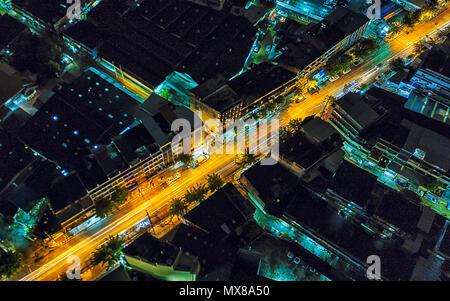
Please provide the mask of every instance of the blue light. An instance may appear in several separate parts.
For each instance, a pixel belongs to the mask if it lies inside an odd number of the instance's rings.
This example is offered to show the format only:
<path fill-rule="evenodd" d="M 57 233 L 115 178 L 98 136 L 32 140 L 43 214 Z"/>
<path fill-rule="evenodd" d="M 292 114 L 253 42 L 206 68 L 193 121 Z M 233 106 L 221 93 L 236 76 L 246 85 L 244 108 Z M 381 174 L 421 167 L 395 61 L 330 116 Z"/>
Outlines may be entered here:
<path fill-rule="evenodd" d="M 98 145 L 96 145 L 95 144 L 94 149 L 98 149 Z"/>
<path fill-rule="evenodd" d="M 79 132 L 75 130 L 74 132 L 73 130 L 73 133 L 74 135 L 78 135 L 79 133 Z"/>
<path fill-rule="evenodd" d="M 58 120 L 58 116 L 54 115 L 56 116 L 53 116 L 53 120 L 56 120 L 54 121 Z"/>

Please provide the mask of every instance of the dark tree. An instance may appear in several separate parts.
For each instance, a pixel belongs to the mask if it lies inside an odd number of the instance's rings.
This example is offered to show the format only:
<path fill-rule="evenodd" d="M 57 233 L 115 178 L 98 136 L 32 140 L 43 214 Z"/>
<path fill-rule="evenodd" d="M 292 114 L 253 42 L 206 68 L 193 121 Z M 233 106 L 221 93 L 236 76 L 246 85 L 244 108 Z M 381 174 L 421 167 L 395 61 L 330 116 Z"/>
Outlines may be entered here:
<path fill-rule="evenodd" d="M 190 154 L 182 154 L 178 156 L 177 160 L 181 162 L 186 165 L 192 164 L 194 161 L 193 156 Z"/>
<path fill-rule="evenodd" d="M 224 182 L 218 174 L 214 173 L 207 177 L 209 191 L 214 192 L 221 188 L 224 184 Z"/>
<path fill-rule="evenodd" d="M 124 240 L 118 236 L 110 236 L 104 244 L 97 248 L 97 249 L 92 255 L 89 261 L 89 267 L 98 266 L 96 265 L 102 264 L 102 266 L 107 265 L 107 269 L 111 268 L 121 257 L 123 255 L 122 251 L 124 246 Z"/>
<path fill-rule="evenodd" d="M 342 73 L 351 68 L 352 58 L 350 55 L 346 54 L 341 54 L 343 55 L 336 55 L 329 59 L 327 63 L 326 62 L 325 71 L 326 75 L 331 76 L 331 77 Z"/>
<path fill-rule="evenodd" d="M 398 72 L 404 69 L 405 67 L 405 66 L 404 62 L 402 58 L 397 58 L 393 60 L 392 60 L 390 64 L 390 65 L 391 70 Z"/>
<path fill-rule="evenodd" d="M 169 212 L 172 217 L 176 217 L 180 218 L 185 215 L 188 209 L 188 205 L 184 199 L 182 198 L 176 198 L 171 201 L 169 209 Z"/>
<path fill-rule="evenodd" d="M 13 251 L 8 251 L 4 252 L 0 250 L 0 279 L 3 278 L 8 278 L 12 276 L 20 269 L 22 261 L 22 257 L 21 257 L 20 253 Z"/>
<path fill-rule="evenodd" d="M 198 184 L 197 186 L 188 190 L 184 197 L 185 202 L 189 205 L 192 204 L 199 203 L 205 200 L 208 192 L 208 188 L 204 185 L 202 184 Z"/>
<path fill-rule="evenodd" d="M 353 48 L 351 52 L 356 58 L 360 59 L 364 59 L 366 58 L 379 48 L 379 47 L 375 40 L 373 39 L 363 39 Z"/>
<path fill-rule="evenodd" d="M 39 36 L 30 32 L 26 32 L 21 37 L 12 47 L 12 56 L 10 60 L 11 65 L 12 65 L 20 71 L 24 71 L 28 70 L 33 73 L 37 74 L 38 80 L 41 82 L 46 79 L 56 76 L 56 73 L 60 71 L 60 63 L 62 56 L 62 50 L 58 38 L 49 33 L 44 34 Z"/>

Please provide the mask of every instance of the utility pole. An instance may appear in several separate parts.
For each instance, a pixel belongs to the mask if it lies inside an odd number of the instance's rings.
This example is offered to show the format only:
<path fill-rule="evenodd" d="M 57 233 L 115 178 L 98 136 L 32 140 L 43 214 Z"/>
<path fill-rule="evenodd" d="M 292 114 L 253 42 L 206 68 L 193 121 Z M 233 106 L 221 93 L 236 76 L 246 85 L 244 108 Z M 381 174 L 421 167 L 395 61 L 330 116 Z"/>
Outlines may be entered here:
<path fill-rule="evenodd" d="M 153 224 L 151 220 L 151 218 L 146 208 L 146 213 L 150 223 L 150 225 L 154 233 L 155 236 L 156 234 Z"/>

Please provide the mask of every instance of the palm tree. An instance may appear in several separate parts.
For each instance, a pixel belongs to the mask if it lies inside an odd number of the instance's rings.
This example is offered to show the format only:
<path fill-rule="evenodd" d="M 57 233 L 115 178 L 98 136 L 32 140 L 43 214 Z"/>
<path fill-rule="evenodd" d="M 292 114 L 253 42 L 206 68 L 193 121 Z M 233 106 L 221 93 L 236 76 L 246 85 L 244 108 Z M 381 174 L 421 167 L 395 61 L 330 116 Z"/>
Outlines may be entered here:
<path fill-rule="evenodd" d="M 124 245 L 124 240 L 118 236 L 110 236 L 104 244 L 97 248 L 97 249 L 92 255 L 89 261 L 88 267 L 92 267 L 98 265 L 98 264 L 107 265 L 107 269 L 109 269 L 118 261 L 119 261 L 123 254 L 122 252 Z"/>
<path fill-rule="evenodd" d="M 96 214 L 99 218 L 103 218 L 109 215 L 114 211 L 116 207 L 111 197 L 109 196 L 96 201 L 95 204 L 95 210 Z"/>
<path fill-rule="evenodd" d="M 245 153 L 243 154 L 238 154 L 236 157 L 235 161 L 238 166 L 242 167 L 246 167 L 252 165 L 257 162 L 257 156 L 254 154 L 250 153 L 249 148 L 246 148 Z"/>
<path fill-rule="evenodd" d="M 205 200 L 208 192 L 208 188 L 203 184 L 200 184 L 195 187 L 188 190 L 184 198 L 185 202 L 189 205 L 190 204 L 199 203 Z"/>
<path fill-rule="evenodd" d="M 3 278 L 8 278 L 15 274 L 20 268 L 22 264 L 22 257 L 20 253 L 13 251 L 2 251 L 0 248 L 0 279 Z"/>
<path fill-rule="evenodd" d="M 180 218 L 185 215 L 188 209 L 188 205 L 183 198 L 176 198 L 171 201 L 169 209 L 169 213 L 171 214 L 172 218 L 175 217 L 176 217 Z"/>
<path fill-rule="evenodd" d="M 210 175 L 208 175 L 207 179 L 208 183 L 208 187 L 211 192 L 214 192 L 221 188 L 224 184 L 224 182 L 218 174 L 214 173 Z"/>

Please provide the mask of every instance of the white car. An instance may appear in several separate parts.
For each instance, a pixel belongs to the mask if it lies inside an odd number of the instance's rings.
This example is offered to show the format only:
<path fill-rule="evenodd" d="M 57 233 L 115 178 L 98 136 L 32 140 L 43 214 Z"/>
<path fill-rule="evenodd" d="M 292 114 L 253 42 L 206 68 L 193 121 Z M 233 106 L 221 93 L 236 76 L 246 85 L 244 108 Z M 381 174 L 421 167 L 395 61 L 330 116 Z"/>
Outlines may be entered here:
<path fill-rule="evenodd" d="M 340 76 L 336 75 L 332 77 L 328 80 L 331 82 L 335 81 L 336 80 L 340 78 L 338 77 Z"/>
<path fill-rule="evenodd" d="M 167 182 L 169 184 L 170 184 L 179 179 L 180 177 L 180 173 L 178 172 L 176 173 L 172 176 L 168 177 Z"/>

